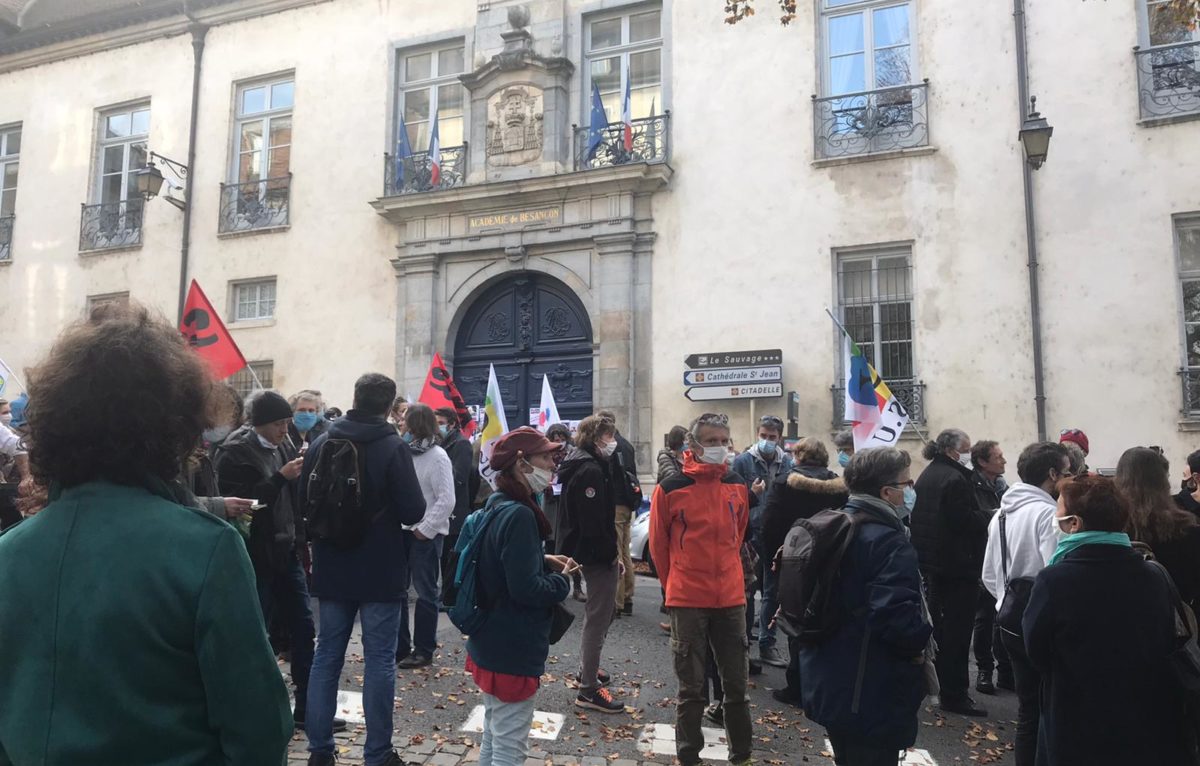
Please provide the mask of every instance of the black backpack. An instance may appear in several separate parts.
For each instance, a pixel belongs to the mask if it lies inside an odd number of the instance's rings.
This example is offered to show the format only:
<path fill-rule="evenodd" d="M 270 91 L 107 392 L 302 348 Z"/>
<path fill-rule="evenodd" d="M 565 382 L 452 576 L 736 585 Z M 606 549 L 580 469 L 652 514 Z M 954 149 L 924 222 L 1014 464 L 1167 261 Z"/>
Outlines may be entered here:
<path fill-rule="evenodd" d="M 788 635 L 807 645 L 819 644 L 830 638 L 850 615 L 830 598 L 844 555 L 855 538 L 859 525 L 872 521 L 861 513 L 850 513 L 840 510 L 823 510 L 808 518 L 802 518 L 793 523 L 777 558 L 779 578 L 778 592 L 781 611 L 780 628 Z"/>
<path fill-rule="evenodd" d="M 314 539 L 329 542 L 340 549 L 352 549 L 361 543 L 372 520 L 363 508 L 362 485 L 362 464 L 358 445 L 347 439 L 328 439 L 321 447 L 314 467 L 307 480 L 306 514 L 310 536 Z"/>

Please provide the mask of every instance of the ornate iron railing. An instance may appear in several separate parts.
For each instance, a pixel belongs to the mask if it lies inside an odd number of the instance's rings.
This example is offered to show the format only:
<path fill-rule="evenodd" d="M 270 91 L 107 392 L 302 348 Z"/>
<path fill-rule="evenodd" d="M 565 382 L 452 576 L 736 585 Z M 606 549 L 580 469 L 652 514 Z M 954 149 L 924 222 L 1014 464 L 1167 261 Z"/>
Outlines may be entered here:
<path fill-rule="evenodd" d="M 813 97 L 815 152 L 816 159 L 842 158 L 926 146 L 929 142 L 928 105 L 928 79 L 922 83 L 822 98 Z"/>
<path fill-rule="evenodd" d="M 218 233 L 230 233 L 282 227 L 289 224 L 291 172 L 288 175 L 236 184 L 221 184 Z"/>
<path fill-rule="evenodd" d="M 1200 368 L 1183 368 L 1178 371 L 1182 386 L 1182 403 L 1181 412 L 1185 418 L 1194 419 L 1200 419 Z"/>
<path fill-rule="evenodd" d="M 385 154 L 385 173 L 384 196 L 392 196 L 433 191 L 459 186 L 465 183 L 467 172 L 468 143 L 464 142 L 461 146 L 442 148 L 440 152 L 439 178 L 436 185 L 433 181 L 433 168 L 429 152 L 416 152 L 405 158 Z"/>
<path fill-rule="evenodd" d="M 1142 119 L 1150 119 L 1183 115 L 1200 114 L 1200 42 L 1195 41 L 1146 49 L 1134 48 L 1138 77 L 1140 112 Z"/>
<path fill-rule="evenodd" d="M 642 162 L 665 162 L 669 157 L 669 122 L 670 114 L 669 110 L 662 114 L 651 117 L 636 119 L 631 122 L 631 139 L 627 148 L 622 123 L 613 124 L 601 131 L 601 141 L 589 150 L 590 127 L 574 126 L 575 166 L 577 170 L 590 169 Z"/>
<path fill-rule="evenodd" d="M 0 262 L 11 260 L 11 251 L 12 237 L 15 219 L 14 215 L 0 216 Z"/>
<path fill-rule="evenodd" d="M 80 251 L 88 251 L 140 246 L 142 242 L 141 234 L 143 218 L 144 201 L 141 197 L 113 202 L 82 206 L 80 238 Z"/>
<path fill-rule="evenodd" d="M 908 380 L 887 380 L 886 384 L 897 400 L 905 407 L 909 414 L 910 422 L 916 425 L 925 425 L 926 414 L 924 404 L 925 385 L 922 381 Z M 844 415 L 845 390 L 844 386 L 832 386 L 831 391 L 833 407 L 833 416 L 832 420 L 833 428 L 838 429 L 848 426 L 850 422 L 845 420 Z"/>

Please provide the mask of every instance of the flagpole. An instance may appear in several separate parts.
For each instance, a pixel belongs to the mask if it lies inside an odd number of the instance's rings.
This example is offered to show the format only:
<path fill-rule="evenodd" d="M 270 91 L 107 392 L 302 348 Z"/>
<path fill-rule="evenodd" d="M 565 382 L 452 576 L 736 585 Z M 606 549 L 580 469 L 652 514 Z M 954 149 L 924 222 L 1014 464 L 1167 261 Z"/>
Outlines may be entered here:
<path fill-rule="evenodd" d="M 256 386 L 256 390 L 265 390 L 265 388 L 262 384 L 253 368 L 251 364 L 247 364 L 246 369 L 249 371 Z"/>

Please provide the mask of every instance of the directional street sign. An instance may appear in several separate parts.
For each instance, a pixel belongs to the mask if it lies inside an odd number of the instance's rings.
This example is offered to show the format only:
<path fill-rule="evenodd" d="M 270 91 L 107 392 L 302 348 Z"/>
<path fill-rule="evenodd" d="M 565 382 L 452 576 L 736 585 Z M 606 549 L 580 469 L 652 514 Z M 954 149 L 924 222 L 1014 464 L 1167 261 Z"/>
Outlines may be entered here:
<path fill-rule="evenodd" d="M 725 385 L 782 381 L 782 365 L 773 366 L 726 368 L 717 368 L 698 370 L 687 370 L 684 374 L 684 386 Z"/>
<path fill-rule="evenodd" d="M 782 352 L 779 348 L 766 350 L 722 352 L 689 355 L 685 360 L 685 366 L 692 369 L 731 368 L 755 366 L 776 365 L 782 365 Z"/>
<path fill-rule="evenodd" d="M 783 395 L 781 382 L 744 385 L 728 385 L 691 387 L 686 389 L 685 396 L 692 402 L 735 399 L 778 397 Z"/>

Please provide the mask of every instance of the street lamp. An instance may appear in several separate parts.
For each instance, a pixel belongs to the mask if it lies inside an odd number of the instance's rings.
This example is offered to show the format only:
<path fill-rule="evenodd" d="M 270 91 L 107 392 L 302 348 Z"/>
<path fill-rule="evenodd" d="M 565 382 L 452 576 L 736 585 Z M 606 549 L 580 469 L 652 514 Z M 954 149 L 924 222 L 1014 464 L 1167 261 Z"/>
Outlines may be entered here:
<path fill-rule="evenodd" d="M 1027 162 L 1035 170 L 1041 167 L 1047 157 L 1049 144 L 1054 128 L 1036 111 L 1036 96 L 1030 100 L 1030 113 L 1023 123 L 1019 133 L 1019 137 L 1023 145 Z"/>
<path fill-rule="evenodd" d="M 156 153 L 150 152 L 145 166 L 134 173 L 135 188 L 139 195 L 148 200 L 158 195 L 164 182 L 164 177 L 157 165 L 165 166 L 171 169 L 181 181 L 188 176 L 188 166 Z M 185 202 L 175 197 L 168 195 L 162 198 L 182 211 L 185 207 Z M 186 187 L 179 187 L 184 189 L 186 195 Z"/>

